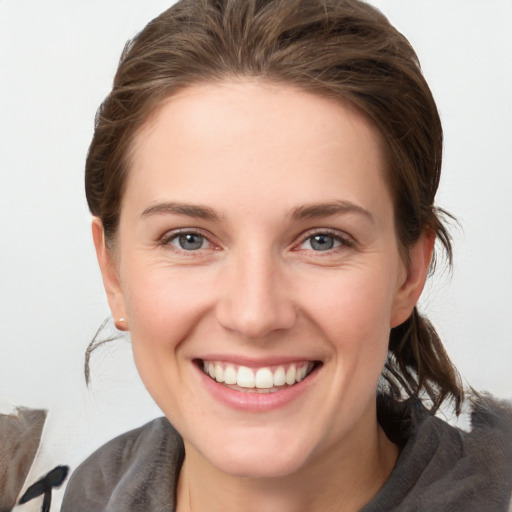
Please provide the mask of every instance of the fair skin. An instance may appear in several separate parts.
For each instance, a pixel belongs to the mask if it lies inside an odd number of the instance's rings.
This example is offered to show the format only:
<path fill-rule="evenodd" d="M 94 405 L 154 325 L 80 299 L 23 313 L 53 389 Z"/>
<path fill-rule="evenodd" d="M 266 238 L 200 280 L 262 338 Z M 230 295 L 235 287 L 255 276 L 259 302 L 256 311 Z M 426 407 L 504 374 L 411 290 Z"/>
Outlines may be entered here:
<path fill-rule="evenodd" d="M 387 186 L 380 137 L 367 120 L 355 108 L 287 86 L 243 80 L 191 86 L 168 99 L 142 129 L 135 142 L 114 251 L 106 249 L 100 220 L 93 221 L 93 235 L 113 318 L 126 317 L 125 328 L 130 331 L 136 365 L 149 392 L 185 440 L 186 458 L 178 482 L 178 511 L 265 511 L 269 512 L 356 511 L 371 499 L 389 477 L 399 452 L 376 423 L 376 387 L 386 356 L 390 328 L 405 321 L 422 291 L 434 240 L 424 235 L 410 251 L 408 265 L 403 262 L 396 239 L 392 200 Z"/>

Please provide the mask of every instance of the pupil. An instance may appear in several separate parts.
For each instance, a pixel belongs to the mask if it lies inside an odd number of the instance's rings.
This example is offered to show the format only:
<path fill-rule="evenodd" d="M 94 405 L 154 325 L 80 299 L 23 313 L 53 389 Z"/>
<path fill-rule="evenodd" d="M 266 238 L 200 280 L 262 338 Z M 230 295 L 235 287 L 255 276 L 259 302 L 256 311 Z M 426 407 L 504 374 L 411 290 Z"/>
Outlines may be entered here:
<path fill-rule="evenodd" d="M 334 240 L 331 236 L 323 235 L 316 235 L 311 238 L 311 245 L 313 249 L 320 251 L 324 251 L 333 248 L 334 244 Z"/>
<path fill-rule="evenodd" d="M 179 243 L 181 248 L 187 250 L 193 250 L 201 248 L 203 241 L 203 237 L 196 234 L 188 234 L 183 234 L 179 236 Z"/>

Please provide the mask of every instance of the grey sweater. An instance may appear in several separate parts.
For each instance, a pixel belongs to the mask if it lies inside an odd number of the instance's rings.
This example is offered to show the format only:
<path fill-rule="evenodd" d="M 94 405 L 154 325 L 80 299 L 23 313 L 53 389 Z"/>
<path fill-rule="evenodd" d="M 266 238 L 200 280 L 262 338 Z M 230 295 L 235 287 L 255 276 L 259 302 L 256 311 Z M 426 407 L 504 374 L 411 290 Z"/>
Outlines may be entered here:
<path fill-rule="evenodd" d="M 509 404 L 480 396 L 474 400 L 471 420 L 472 428 L 470 432 L 462 431 L 431 415 L 418 401 L 410 400 L 399 403 L 387 397 L 379 397 L 378 410 L 379 420 L 389 438 L 401 447 L 400 455 L 391 476 L 374 499 L 363 508 L 360 512 L 505 512 L 509 510 L 512 488 L 512 410 Z M 119 436 L 100 448 L 75 470 L 67 487 L 61 512 L 174 512 L 176 482 L 184 456 L 183 440 L 165 418 L 159 418 L 140 428 Z"/>

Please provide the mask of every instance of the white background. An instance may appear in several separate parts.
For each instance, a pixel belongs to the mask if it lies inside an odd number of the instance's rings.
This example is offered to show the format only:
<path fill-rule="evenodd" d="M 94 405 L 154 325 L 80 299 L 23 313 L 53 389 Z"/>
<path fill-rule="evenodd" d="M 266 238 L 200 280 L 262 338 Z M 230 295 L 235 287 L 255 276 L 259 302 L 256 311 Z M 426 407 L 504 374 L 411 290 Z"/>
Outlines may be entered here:
<path fill-rule="evenodd" d="M 50 409 L 42 445 L 28 482 L 32 482 L 60 463 L 74 467 L 99 444 L 160 414 L 138 380 L 126 338 L 97 351 L 92 358 L 92 386 L 87 390 L 83 375 L 84 350 L 108 313 L 90 238 L 89 217 L 83 191 L 83 167 L 97 106 L 108 91 L 124 41 L 170 4 L 170 0 L 0 0 L 0 402 L 4 412 L 9 404 Z M 426 289 L 422 307 L 434 321 L 451 356 L 467 383 L 502 397 L 512 397 L 512 30 L 512 0 L 373 0 L 415 46 L 441 112 L 446 137 L 443 176 L 438 203 L 460 218 L 462 228 L 454 231 L 456 255 L 453 276 L 440 272 Z M 57 510 L 63 490 L 55 494 L 53 510 Z M 41 503 L 33 503 L 22 510 L 38 510 Z"/>

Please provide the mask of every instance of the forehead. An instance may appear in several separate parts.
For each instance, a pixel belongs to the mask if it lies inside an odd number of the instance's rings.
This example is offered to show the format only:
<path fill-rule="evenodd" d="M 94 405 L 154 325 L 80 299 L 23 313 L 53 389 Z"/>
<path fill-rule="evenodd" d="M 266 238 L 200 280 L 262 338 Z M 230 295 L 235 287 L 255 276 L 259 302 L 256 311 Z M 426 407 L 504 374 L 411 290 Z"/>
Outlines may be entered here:
<path fill-rule="evenodd" d="M 267 123 L 268 133 L 279 124 L 279 128 L 286 128 L 275 142 L 282 142 L 286 138 L 310 138 L 314 132 L 324 136 L 328 125 L 339 125 L 351 124 L 354 131 L 358 131 L 369 143 L 382 144 L 382 139 L 365 114 L 349 101 L 341 98 L 336 99 L 302 89 L 293 85 L 259 79 L 240 78 L 242 79 L 199 83 L 181 89 L 160 103 L 135 136 L 135 147 L 154 137 L 155 131 L 165 129 L 169 133 L 186 129 L 188 134 L 193 135 L 191 129 L 209 128 L 214 139 L 216 128 L 222 128 L 222 134 L 239 136 L 242 130 L 253 130 L 252 136 L 256 134 L 263 123 Z M 203 145 L 211 141 L 204 138 L 205 134 L 204 130 L 200 134 Z M 218 139 L 212 141 L 217 146 L 222 142 Z M 329 141 L 330 137 L 324 137 L 325 142 Z M 334 137 L 338 130 L 334 130 Z"/>
<path fill-rule="evenodd" d="M 163 199 L 162 195 L 176 195 L 178 200 L 209 202 L 215 199 L 216 185 L 221 190 L 251 190 L 251 197 L 262 197 L 280 202 L 285 207 L 293 208 L 296 203 L 338 199 L 338 194 L 351 201 L 370 201 L 381 188 L 387 201 L 387 188 L 384 183 L 384 154 L 379 133 L 355 107 L 289 86 L 258 81 L 232 81 L 219 83 L 195 85 L 182 90 L 165 101 L 138 133 L 132 152 L 127 194 L 146 195 L 147 201 Z"/>

